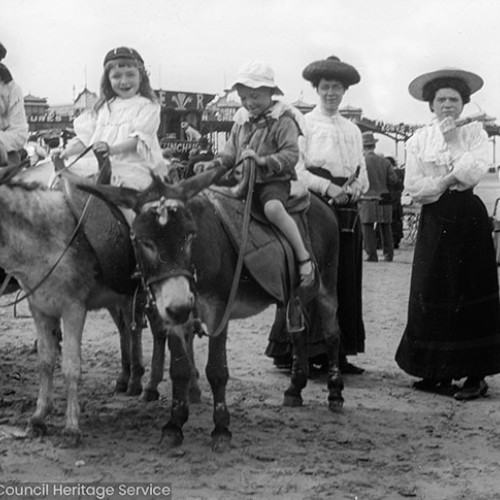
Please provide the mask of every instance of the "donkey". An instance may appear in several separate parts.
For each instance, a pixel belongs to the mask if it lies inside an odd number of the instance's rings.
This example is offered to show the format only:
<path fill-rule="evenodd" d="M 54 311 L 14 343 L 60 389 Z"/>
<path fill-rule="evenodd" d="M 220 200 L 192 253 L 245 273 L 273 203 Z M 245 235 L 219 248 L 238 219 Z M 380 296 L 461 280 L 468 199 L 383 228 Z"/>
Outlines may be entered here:
<path fill-rule="evenodd" d="M 229 428 L 230 417 L 225 398 L 228 373 L 226 351 L 227 325 L 221 324 L 235 271 L 238 256 L 209 199 L 200 192 L 209 186 L 224 173 L 220 166 L 174 185 L 167 184 L 157 177 L 149 188 L 142 192 L 122 187 L 98 186 L 82 188 L 120 206 L 133 209 L 137 214 L 132 226 L 132 237 L 138 262 L 160 315 L 169 326 L 184 322 L 196 310 L 209 335 L 209 350 L 206 373 L 214 398 L 212 449 L 216 451 L 223 450 L 229 446 L 231 435 Z M 328 386 L 329 409 L 339 411 L 343 403 L 342 391 L 343 385 L 338 366 L 339 330 L 337 319 L 337 296 L 338 228 L 336 219 L 329 207 L 317 198 L 313 197 L 307 216 L 313 252 L 320 270 L 320 282 L 319 293 L 314 300 L 315 310 L 322 320 L 329 361 Z M 162 440 L 169 446 L 180 445 L 183 440 L 182 428 L 189 416 L 187 392 L 189 369 L 183 343 L 174 339 L 170 344 L 171 352 L 171 374 L 173 399 L 170 418 L 162 430 Z M 250 277 L 240 282 L 230 319 L 243 318 L 257 314 L 273 303 L 273 298 Z M 290 386 L 285 393 L 284 404 L 290 406 L 302 404 L 301 389 L 306 386 L 308 366 L 303 332 L 296 331 L 292 336 L 295 352 Z M 216 330 L 221 333 L 214 337 Z"/>
<path fill-rule="evenodd" d="M 134 295 L 130 293 L 118 293 L 105 284 L 100 272 L 97 257 L 82 231 L 75 231 L 77 222 L 62 191 L 48 189 L 38 182 L 29 181 L 41 173 L 15 176 L 14 169 L 5 168 L 0 171 L 0 266 L 15 277 L 26 295 L 36 328 L 40 383 L 36 409 L 28 423 L 28 435 L 46 434 L 47 430 L 45 419 L 51 410 L 53 401 L 53 375 L 58 349 L 58 337 L 62 329 L 62 370 L 66 381 L 67 395 L 66 420 L 62 438 L 69 447 L 79 445 L 81 438 L 77 389 L 81 374 L 81 349 L 82 333 L 87 311 L 104 308 L 108 309 L 119 330 L 121 353 L 121 373 L 116 382 L 116 391 L 138 396 L 142 391 L 141 378 L 144 373 L 142 362 L 141 339 L 142 323 L 136 321 Z M 163 377 L 163 363 L 158 363 L 152 370 L 150 387 L 145 389 L 146 399 L 154 399 L 157 394 L 156 386 Z M 163 321 L 153 316 L 151 326 L 158 339 L 166 338 Z"/>

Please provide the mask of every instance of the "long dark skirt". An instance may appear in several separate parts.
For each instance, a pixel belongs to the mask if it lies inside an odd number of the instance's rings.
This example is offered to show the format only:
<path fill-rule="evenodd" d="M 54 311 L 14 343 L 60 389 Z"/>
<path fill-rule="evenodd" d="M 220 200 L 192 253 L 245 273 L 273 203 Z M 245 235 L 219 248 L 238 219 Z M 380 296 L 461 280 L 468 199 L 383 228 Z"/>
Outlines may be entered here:
<path fill-rule="evenodd" d="M 350 232 L 347 227 L 342 228 L 341 224 L 339 255 L 338 284 L 338 299 L 339 303 L 338 314 L 339 325 L 341 330 L 341 354 L 353 355 L 365 352 L 365 332 L 362 314 L 362 268 L 363 248 L 361 224 L 357 216 Z M 347 205 L 352 210 L 356 210 L 356 205 Z M 342 217 L 338 211 L 338 216 Z"/>
<path fill-rule="evenodd" d="M 356 204 L 343 207 L 352 209 L 354 226 L 352 232 L 340 231 L 338 277 L 338 317 L 341 334 L 341 343 L 340 350 L 341 354 L 353 355 L 364 352 L 365 346 L 365 331 L 362 316 L 362 238 L 361 225 L 357 216 L 357 209 Z M 266 349 L 266 355 L 275 358 L 287 358 L 291 352 L 290 340 L 285 328 L 285 320 L 284 309 L 278 309 L 269 337 L 269 343 Z M 322 327 L 318 317 L 311 308 L 310 315 L 306 319 L 308 326 L 308 354 L 310 358 L 315 358 L 326 353 Z M 334 210 L 339 219 L 339 214 Z"/>
<path fill-rule="evenodd" d="M 423 205 L 413 261 L 407 326 L 396 353 L 396 362 L 406 372 L 417 377 L 437 379 L 458 379 L 464 377 L 480 377 L 500 372 L 500 312 L 497 270 L 489 218 L 484 203 L 470 190 L 464 192 L 446 191 L 436 203 Z"/>

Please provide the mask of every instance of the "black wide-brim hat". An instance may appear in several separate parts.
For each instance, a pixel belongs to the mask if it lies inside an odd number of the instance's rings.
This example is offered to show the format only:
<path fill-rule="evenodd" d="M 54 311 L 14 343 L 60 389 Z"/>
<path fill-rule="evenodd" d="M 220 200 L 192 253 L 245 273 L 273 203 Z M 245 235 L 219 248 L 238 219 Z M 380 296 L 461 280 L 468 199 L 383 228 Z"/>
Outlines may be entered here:
<path fill-rule="evenodd" d="M 303 78 L 315 84 L 317 84 L 321 78 L 329 80 L 338 80 L 346 86 L 350 86 L 360 82 L 361 78 L 357 70 L 351 65 L 342 61 L 337 56 L 331 56 L 326 59 L 313 62 L 306 66 L 302 74 Z"/>
<path fill-rule="evenodd" d="M 463 81 L 469 88 L 471 95 L 481 89 L 484 83 L 481 77 L 474 73 L 455 68 L 444 68 L 442 69 L 426 73 L 425 73 L 415 78 L 409 85 L 408 89 L 411 96 L 421 101 L 425 101 L 423 93 L 426 85 L 435 80 L 446 78 L 452 78 Z"/>

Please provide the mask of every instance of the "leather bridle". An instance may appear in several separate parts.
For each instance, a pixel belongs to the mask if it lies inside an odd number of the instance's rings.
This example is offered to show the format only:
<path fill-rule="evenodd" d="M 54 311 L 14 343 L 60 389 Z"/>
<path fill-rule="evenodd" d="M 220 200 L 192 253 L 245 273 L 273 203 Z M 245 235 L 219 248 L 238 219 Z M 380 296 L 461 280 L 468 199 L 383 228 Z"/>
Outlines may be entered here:
<path fill-rule="evenodd" d="M 178 277 L 184 277 L 188 280 L 191 292 L 196 296 L 196 271 L 193 267 L 191 270 L 185 268 L 175 269 L 167 271 L 162 271 L 148 276 L 146 272 L 141 253 L 138 247 L 137 235 L 131 230 L 130 236 L 136 260 L 139 275 L 146 293 L 147 301 L 147 307 L 154 308 L 158 311 L 155 297 L 152 285 L 156 283 Z"/>

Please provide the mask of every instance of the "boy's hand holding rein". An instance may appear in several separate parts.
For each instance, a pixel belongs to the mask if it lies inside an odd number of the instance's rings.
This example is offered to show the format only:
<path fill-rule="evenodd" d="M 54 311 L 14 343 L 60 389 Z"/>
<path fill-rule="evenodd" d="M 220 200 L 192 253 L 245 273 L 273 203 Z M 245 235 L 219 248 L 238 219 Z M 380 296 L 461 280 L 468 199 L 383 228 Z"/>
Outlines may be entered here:
<path fill-rule="evenodd" d="M 265 166 L 266 164 L 266 158 L 261 156 L 257 155 L 255 151 L 251 149 L 247 149 L 242 152 L 241 159 L 247 159 L 249 158 L 254 160 L 257 165 L 261 166 Z"/>

